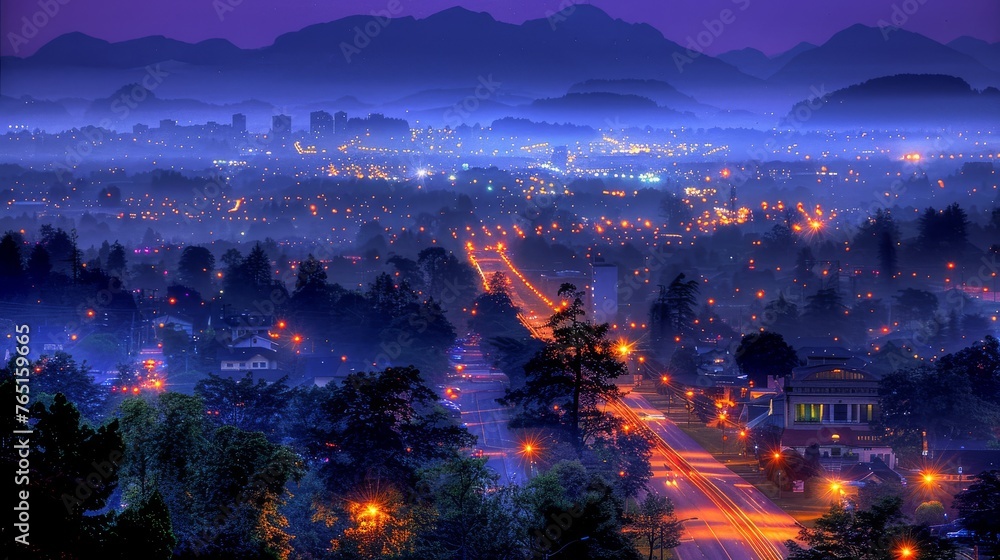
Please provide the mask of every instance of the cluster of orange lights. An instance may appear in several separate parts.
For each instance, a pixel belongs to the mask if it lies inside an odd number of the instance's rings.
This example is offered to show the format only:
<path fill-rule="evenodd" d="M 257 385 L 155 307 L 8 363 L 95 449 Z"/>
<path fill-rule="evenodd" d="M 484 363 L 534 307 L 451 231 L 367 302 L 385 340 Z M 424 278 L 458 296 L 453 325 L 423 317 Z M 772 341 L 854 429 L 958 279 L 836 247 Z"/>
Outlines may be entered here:
<path fill-rule="evenodd" d="M 503 251 L 503 244 L 497 244 L 496 250 L 500 257 L 507 265 L 510 269 L 521 281 L 525 286 L 548 306 L 554 310 L 559 310 L 559 306 L 556 305 L 529 282 L 527 278 L 518 270 Z M 566 307 L 569 302 L 561 302 L 561 307 Z"/>

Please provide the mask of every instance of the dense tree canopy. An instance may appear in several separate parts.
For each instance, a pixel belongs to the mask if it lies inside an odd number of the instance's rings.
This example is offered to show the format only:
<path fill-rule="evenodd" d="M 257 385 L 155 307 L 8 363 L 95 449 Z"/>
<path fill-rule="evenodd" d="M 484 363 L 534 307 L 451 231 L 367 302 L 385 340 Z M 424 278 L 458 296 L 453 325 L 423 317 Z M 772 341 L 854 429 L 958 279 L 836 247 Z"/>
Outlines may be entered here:
<path fill-rule="evenodd" d="M 947 541 L 931 536 L 927 529 L 908 525 L 902 512 L 902 500 L 897 497 L 890 497 L 879 501 L 867 509 L 848 510 L 839 504 L 833 506 L 830 511 L 817 520 L 814 529 L 802 529 L 799 538 L 806 546 L 791 540 L 785 542 L 790 551 L 789 560 L 894 560 L 900 557 L 902 548 L 909 548 L 916 558 L 926 560 L 949 560 L 954 558 L 954 546 Z"/>
<path fill-rule="evenodd" d="M 881 423 L 898 453 L 914 453 L 921 444 L 922 432 L 926 430 L 929 438 L 944 436 L 951 438 L 990 437 L 1000 420 L 1000 344 L 994 337 L 988 337 L 983 341 L 958 352 L 944 356 L 935 365 L 898 370 L 883 376 L 880 382 L 879 395 L 881 410 Z"/>
<path fill-rule="evenodd" d="M 380 480 L 410 488 L 415 482 L 417 470 L 425 461 L 446 457 L 475 442 L 470 434 L 450 420 L 444 410 L 436 405 L 438 397 L 427 386 L 418 370 L 408 367 L 393 367 L 379 372 L 350 374 L 342 384 L 331 391 L 322 403 L 323 421 L 309 433 L 310 450 L 324 461 L 323 472 L 330 491 L 345 492 L 358 488 L 367 480 Z"/>
<path fill-rule="evenodd" d="M 990 470 L 977 475 L 976 480 L 966 489 L 955 496 L 955 502 L 953 507 L 957 508 L 961 517 L 963 526 L 975 532 L 979 540 L 996 550 L 1000 547 L 1000 488 L 1000 470 Z"/>
<path fill-rule="evenodd" d="M 599 433 L 609 431 L 612 426 L 608 414 L 602 410 L 601 403 L 618 397 L 620 393 L 614 381 L 627 371 L 615 348 L 607 337 L 610 328 L 608 324 L 596 325 L 583 320 L 583 294 L 570 284 L 563 284 L 558 296 L 571 301 L 569 305 L 554 313 L 549 322 L 553 332 L 552 340 L 525 365 L 527 380 L 525 386 L 508 392 L 501 402 L 518 407 L 511 425 L 520 426 L 544 425 L 561 427 L 565 432 L 567 439 L 580 454 L 588 440 Z"/>
<path fill-rule="evenodd" d="M 781 335 L 768 331 L 760 333 L 752 333 L 743 337 L 736 351 L 735 359 L 742 372 L 748 375 L 748 379 L 758 387 L 767 387 L 767 376 L 785 377 L 791 374 L 792 369 L 801 364 L 793 348 L 786 343 Z"/>

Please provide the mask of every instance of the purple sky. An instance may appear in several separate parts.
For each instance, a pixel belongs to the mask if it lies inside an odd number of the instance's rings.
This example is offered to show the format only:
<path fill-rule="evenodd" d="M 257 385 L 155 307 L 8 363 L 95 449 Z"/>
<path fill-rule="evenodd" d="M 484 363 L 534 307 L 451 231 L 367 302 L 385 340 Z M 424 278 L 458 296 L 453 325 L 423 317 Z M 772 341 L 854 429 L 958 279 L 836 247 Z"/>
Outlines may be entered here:
<path fill-rule="evenodd" d="M 189 42 L 218 37 L 226 38 L 243 48 L 269 45 L 277 35 L 319 22 L 400 6 L 399 15 L 425 16 L 457 4 L 476 11 L 487 11 L 501 21 L 517 22 L 540 17 L 569 5 L 572 0 L 377 0 L 329 0 L 320 2 L 304 0 L 187 0 L 156 1 L 116 0 L 5 0 L 0 3 L 0 28 L 3 38 L 0 54 L 26 56 L 57 35 L 77 30 L 112 42 L 150 35 L 163 35 Z M 878 26 L 880 20 L 890 22 L 895 6 L 899 13 L 912 12 L 901 26 L 944 43 L 965 34 L 992 42 L 1000 41 L 1000 2 L 995 0 L 592 0 L 592 4 L 625 21 L 650 23 L 668 38 L 682 44 L 704 29 L 704 21 L 718 18 L 723 9 L 732 9 L 736 18 L 705 51 L 714 54 L 751 45 L 769 54 L 778 53 L 802 41 L 821 43 L 837 31 L 855 23 Z M 25 32 L 23 17 L 44 23 L 32 37 L 30 27 Z M 233 7 L 220 19 L 216 6 Z M 48 1 L 50 11 L 59 10 L 51 18 L 42 10 Z"/>

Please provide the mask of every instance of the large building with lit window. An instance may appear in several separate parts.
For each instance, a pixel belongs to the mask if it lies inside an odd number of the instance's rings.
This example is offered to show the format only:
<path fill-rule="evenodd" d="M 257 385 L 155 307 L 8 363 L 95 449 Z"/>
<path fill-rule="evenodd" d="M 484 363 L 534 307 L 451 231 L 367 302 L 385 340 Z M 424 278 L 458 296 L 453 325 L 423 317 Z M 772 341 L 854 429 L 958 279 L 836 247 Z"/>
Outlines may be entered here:
<path fill-rule="evenodd" d="M 591 319 L 597 323 L 612 322 L 616 321 L 618 310 L 618 269 L 616 265 L 601 262 L 591 264 L 591 282 L 590 286 L 591 306 Z"/>
<path fill-rule="evenodd" d="M 781 441 L 783 447 L 792 448 L 804 455 L 810 447 L 812 453 L 818 452 L 821 463 L 827 471 L 837 472 L 859 462 L 870 462 L 878 457 L 892 468 L 896 463 L 893 451 L 871 427 L 879 416 L 878 393 L 878 378 L 863 368 L 863 362 L 855 358 L 833 359 L 829 356 L 810 356 L 805 366 L 795 368 L 790 377 L 785 380 L 783 392 L 772 401 L 772 413 L 782 414 L 783 431 Z"/>

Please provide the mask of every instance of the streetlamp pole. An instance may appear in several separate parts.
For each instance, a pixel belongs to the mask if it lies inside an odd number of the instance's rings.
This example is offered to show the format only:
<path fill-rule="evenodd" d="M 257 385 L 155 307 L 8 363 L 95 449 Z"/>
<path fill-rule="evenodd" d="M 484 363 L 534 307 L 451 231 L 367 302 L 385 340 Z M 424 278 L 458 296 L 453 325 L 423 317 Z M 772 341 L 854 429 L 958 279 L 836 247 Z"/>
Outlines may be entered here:
<path fill-rule="evenodd" d="M 774 459 L 777 465 L 777 499 L 781 499 L 781 466 L 780 464 L 781 456 L 780 452 L 774 452 Z"/>
<path fill-rule="evenodd" d="M 721 445 L 722 445 L 721 452 L 724 456 L 725 452 L 726 442 L 726 435 L 725 431 L 726 423 L 727 413 L 724 409 L 720 414 L 719 419 L 722 432 L 722 436 Z"/>
<path fill-rule="evenodd" d="M 691 423 L 691 416 L 694 410 L 693 399 L 694 393 L 692 390 L 688 390 L 686 393 L 687 398 L 686 409 L 688 413 L 687 425 L 690 429 Z"/>

